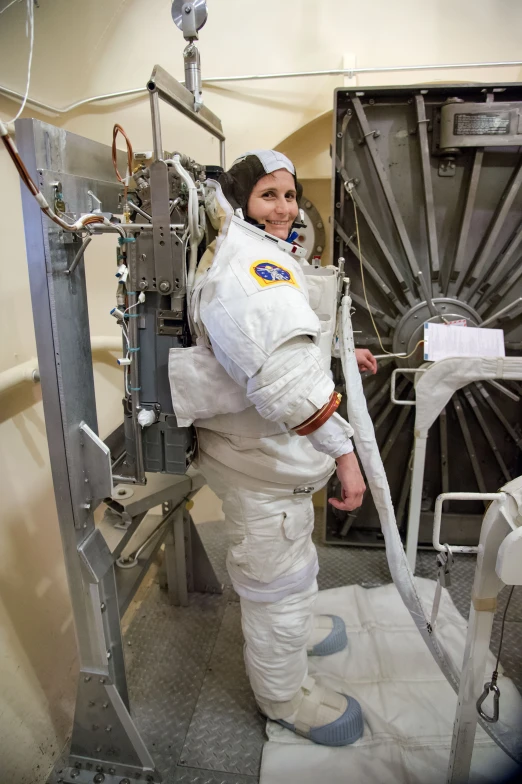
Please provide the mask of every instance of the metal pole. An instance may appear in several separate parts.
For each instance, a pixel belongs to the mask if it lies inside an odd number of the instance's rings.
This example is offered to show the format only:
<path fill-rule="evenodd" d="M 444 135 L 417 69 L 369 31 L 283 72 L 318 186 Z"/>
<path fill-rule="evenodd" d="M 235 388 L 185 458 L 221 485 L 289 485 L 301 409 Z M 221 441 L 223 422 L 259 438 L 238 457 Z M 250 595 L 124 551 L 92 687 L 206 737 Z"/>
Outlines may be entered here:
<path fill-rule="evenodd" d="M 159 99 L 157 91 L 150 91 L 150 97 L 151 119 L 152 126 L 153 144 L 154 160 L 163 160 L 163 153 L 160 118 Z"/>
<path fill-rule="evenodd" d="M 225 170 L 226 169 L 226 165 L 225 144 L 225 140 L 223 139 L 224 140 L 220 140 L 220 163 L 221 167 Z"/>
<path fill-rule="evenodd" d="M 493 62 L 438 64 L 398 66 L 324 70 L 267 74 L 258 74 L 202 78 L 202 84 L 210 84 L 216 82 L 232 82 L 306 77 L 335 75 L 352 77 L 358 74 L 364 74 L 417 71 L 446 70 L 474 68 L 514 67 L 522 65 L 522 61 L 499 61 Z M 147 92 L 148 88 L 139 87 L 90 97 L 64 107 L 56 107 L 28 97 L 27 104 L 54 114 L 65 114 L 79 107 L 100 101 L 110 100 L 127 96 L 137 95 Z M 0 95 L 17 100 L 23 100 L 25 95 L 0 84 Z"/>
<path fill-rule="evenodd" d="M 127 313 L 128 317 L 129 349 L 131 355 L 130 376 L 131 386 L 130 384 L 133 430 L 135 445 L 135 479 L 138 484 L 144 484 L 146 480 L 145 474 L 143 452 L 142 430 L 138 420 L 138 415 L 140 408 L 140 385 L 138 333 L 138 315 L 137 311 L 138 305 L 137 276 L 136 241 L 134 240 L 128 244 L 128 253 L 129 277 L 131 289 L 128 293 L 128 304 Z"/>

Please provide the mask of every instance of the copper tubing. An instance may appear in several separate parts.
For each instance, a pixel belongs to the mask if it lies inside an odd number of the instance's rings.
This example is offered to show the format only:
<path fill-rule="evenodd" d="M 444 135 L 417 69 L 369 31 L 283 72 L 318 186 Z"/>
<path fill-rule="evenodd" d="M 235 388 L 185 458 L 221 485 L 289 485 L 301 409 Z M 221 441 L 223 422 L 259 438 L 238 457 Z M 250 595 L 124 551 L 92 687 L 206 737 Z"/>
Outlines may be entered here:
<path fill-rule="evenodd" d="M 33 196 L 37 198 L 42 195 L 40 191 L 34 182 L 19 154 L 17 149 L 9 134 L 3 134 L 1 138 L 22 180 Z M 71 225 L 54 213 L 52 209 L 48 205 L 44 207 L 39 203 L 41 210 L 54 222 L 65 230 L 75 232 L 82 231 L 84 226 L 94 223 L 104 223 L 106 219 L 102 216 L 92 215 L 86 216 L 75 223 Z M 131 150 L 131 159 L 132 157 L 132 148 Z"/>
<path fill-rule="evenodd" d="M 127 178 L 122 177 L 117 166 L 117 154 L 116 141 L 118 134 L 121 134 L 125 139 L 127 150 L 127 166 L 129 175 L 132 175 L 133 165 L 133 149 L 129 138 L 124 129 L 119 124 L 115 124 L 113 128 L 112 153 L 112 161 L 117 179 L 124 185 L 124 202 L 127 203 L 127 191 L 128 189 Z"/>

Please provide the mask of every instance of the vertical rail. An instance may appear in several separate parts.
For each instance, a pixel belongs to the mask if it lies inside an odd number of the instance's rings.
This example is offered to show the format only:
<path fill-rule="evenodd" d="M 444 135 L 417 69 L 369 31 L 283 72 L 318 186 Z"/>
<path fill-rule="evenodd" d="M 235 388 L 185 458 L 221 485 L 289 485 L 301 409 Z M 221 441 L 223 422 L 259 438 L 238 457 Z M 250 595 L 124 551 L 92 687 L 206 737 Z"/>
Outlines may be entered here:
<path fill-rule="evenodd" d="M 473 442 L 466 418 L 464 411 L 457 393 L 455 393 L 452 399 L 453 405 L 457 415 L 464 439 L 465 443 L 471 462 L 476 481 L 480 492 L 484 493 L 487 492 L 484 479 L 476 454 Z"/>
<path fill-rule="evenodd" d="M 415 96 L 419 143 L 421 158 L 421 167 L 423 184 L 427 232 L 432 284 L 432 291 L 440 294 L 440 266 L 435 214 L 431 169 L 431 163 L 428 136 L 428 127 L 429 120 L 426 116 L 425 102 L 422 94 Z"/>
<path fill-rule="evenodd" d="M 225 140 L 223 139 L 221 140 L 220 141 L 220 165 L 225 171 L 226 167 L 226 159 Z"/>
<path fill-rule="evenodd" d="M 362 265 L 364 269 L 374 281 L 379 289 L 390 301 L 398 311 L 402 314 L 406 313 L 406 308 L 398 299 L 395 294 L 370 262 L 366 258 L 362 252 L 359 255 L 359 250 L 357 245 L 353 241 L 346 233 L 339 222 L 335 221 L 335 230 L 339 236 L 350 249 L 355 256 Z"/>
<path fill-rule="evenodd" d="M 347 173 L 340 161 L 338 163 L 340 172 L 343 179 L 344 188 L 341 192 L 342 199 L 344 200 L 344 191 L 348 192 L 350 196 L 355 203 L 357 208 L 364 218 L 366 223 L 390 268 L 393 272 L 402 292 L 411 306 L 415 305 L 416 301 L 401 271 L 372 218 L 363 200 L 355 187 L 349 188 L 351 181 Z"/>
<path fill-rule="evenodd" d="M 463 265 L 467 244 L 471 222 L 474 210 L 479 181 L 483 163 L 484 153 L 484 148 L 476 148 L 471 174 L 468 187 L 455 258 L 453 264 L 453 268 L 449 268 L 444 291 L 452 296 L 456 295 L 466 276 L 472 261 L 471 258 L 464 268 Z M 486 103 L 491 103 L 494 99 L 494 93 L 488 93 L 486 99 Z"/>
<path fill-rule="evenodd" d="M 484 243 L 475 262 L 472 266 L 470 276 L 459 289 L 459 293 L 464 292 L 469 302 L 482 283 L 482 272 L 489 258 L 494 245 L 498 238 L 515 199 L 522 184 L 522 156 L 515 170 L 503 193 L 495 214 L 488 228 Z"/>
<path fill-rule="evenodd" d="M 144 484 L 146 480 L 145 475 L 143 449 L 143 440 L 142 429 L 139 423 L 138 418 L 140 407 L 140 376 L 138 352 L 138 318 L 137 263 L 136 240 L 127 244 L 129 271 L 129 278 L 131 289 L 128 293 L 128 303 L 127 316 L 128 314 L 129 350 L 132 349 L 131 354 L 130 377 L 131 404 L 133 431 L 135 446 L 135 481 L 139 484 Z"/>
<path fill-rule="evenodd" d="M 160 117 L 159 98 L 158 92 L 155 90 L 150 92 L 150 100 L 151 118 L 152 130 L 153 148 L 154 160 L 163 160 L 163 152 Z"/>
<path fill-rule="evenodd" d="M 408 417 L 411 412 L 409 408 L 403 407 L 400 411 L 396 421 L 385 442 L 381 451 L 381 457 L 383 462 L 386 460 L 397 438 L 403 429 Z M 412 397 L 411 391 L 408 397 Z"/>
<path fill-rule="evenodd" d="M 475 386 L 491 409 L 495 414 L 510 436 L 514 441 L 518 448 L 522 451 L 522 438 L 517 433 L 500 410 L 487 391 L 481 382 L 476 382 Z"/>
<path fill-rule="evenodd" d="M 438 312 L 433 304 L 424 276 L 418 266 L 410 240 L 401 214 L 390 184 L 387 173 L 383 164 L 374 138 L 376 132 L 371 130 L 366 115 L 359 98 L 353 97 L 352 102 L 362 130 L 364 140 L 367 146 L 378 177 L 393 220 L 404 250 L 412 275 L 422 293 L 432 316 L 437 316 Z"/>
<path fill-rule="evenodd" d="M 473 412 L 476 417 L 489 445 L 493 452 L 499 466 L 506 481 L 510 481 L 512 478 L 502 457 L 492 434 L 486 422 L 482 413 L 479 408 L 476 400 L 472 393 L 471 389 L 468 387 L 464 389 L 464 393 Z"/>
<path fill-rule="evenodd" d="M 515 272 L 508 277 L 500 286 L 492 291 L 487 291 L 487 298 L 477 306 L 477 310 L 482 314 L 494 305 L 490 299 L 496 295 L 496 303 L 497 305 L 502 302 L 507 293 L 511 291 L 522 275 L 522 258 L 517 261 Z"/>
<path fill-rule="evenodd" d="M 481 306 L 485 301 L 489 300 L 501 283 L 505 273 L 512 271 L 509 266 L 512 261 L 522 242 L 522 224 L 517 227 L 515 233 L 497 264 L 491 272 L 488 269 L 483 276 L 479 288 L 483 286 L 483 290 L 478 292 L 479 297 L 477 302 L 477 306 Z"/>
<path fill-rule="evenodd" d="M 484 153 L 484 148 L 476 148 L 471 174 L 469 182 L 456 252 L 452 267 L 449 268 L 444 288 L 446 294 L 455 295 L 463 283 L 473 259 L 470 259 L 464 267 L 464 258 L 466 251 L 471 222 L 475 205 L 479 181 L 483 163 Z"/>

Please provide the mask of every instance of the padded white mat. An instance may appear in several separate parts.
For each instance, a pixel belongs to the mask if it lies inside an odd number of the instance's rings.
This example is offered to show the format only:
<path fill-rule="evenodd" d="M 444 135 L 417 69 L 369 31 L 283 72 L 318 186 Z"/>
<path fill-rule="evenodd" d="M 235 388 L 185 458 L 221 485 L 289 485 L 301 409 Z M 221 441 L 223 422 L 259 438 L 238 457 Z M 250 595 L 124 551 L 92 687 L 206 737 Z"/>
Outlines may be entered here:
<path fill-rule="evenodd" d="M 345 620 L 349 642 L 349 649 L 331 656 L 309 658 L 310 674 L 337 690 L 353 696 L 361 703 L 365 720 L 365 734 L 356 744 L 341 748 L 329 748 L 313 744 L 273 722 L 266 722 L 269 741 L 264 747 L 259 784 L 445 784 L 457 698 L 428 651 L 395 587 L 391 585 L 368 589 L 355 585 L 320 592 L 314 612 L 337 614 Z M 501 781 L 516 772 L 515 765 L 478 726 L 473 759 L 471 782 L 490 784 Z M 437 631 L 443 645 L 460 669 L 466 633 L 466 624 L 445 589 L 441 599 Z M 522 730 L 522 699 L 511 680 L 499 676 L 501 718 Z M 419 593 L 425 607 L 430 608 L 436 582 L 417 577 Z M 495 663 L 492 656 L 486 672 L 487 681 Z"/>

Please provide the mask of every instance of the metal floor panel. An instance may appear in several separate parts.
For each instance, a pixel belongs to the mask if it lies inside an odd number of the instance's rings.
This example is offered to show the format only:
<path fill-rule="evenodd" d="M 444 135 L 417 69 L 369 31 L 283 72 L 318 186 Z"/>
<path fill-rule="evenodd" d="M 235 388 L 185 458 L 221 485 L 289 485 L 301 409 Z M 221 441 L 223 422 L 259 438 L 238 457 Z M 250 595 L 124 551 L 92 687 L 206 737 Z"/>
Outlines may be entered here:
<path fill-rule="evenodd" d="M 142 735 L 167 784 L 257 784 L 262 748 L 265 741 L 264 721 L 257 712 L 244 669 L 239 605 L 225 568 L 226 544 L 224 522 L 198 524 L 199 533 L 219 578 L 226 586 L 223 595 L 191 594 L 188 608 L 172 607 L 157 584 L 152 585 L 131 622 L 125 637 L 125 650 L 133 714 Z M 369 587 L 391 581 L 383 549 L 328 546 L 316 540 L 320 562 L 319 585 L 320 590 L 356 583 Z M 516 588 L 508 612 L 501 660 L 506 672 L 522 692 L 522 592 Z M 450 593 L 460 612 L 467 618 L 475 563 L 474 556 L 455 556 Z M 435 552 L 423 551 L 418 556 L 417 571 L 420 577 L 436 578 Z M 499 608 L 494 625 L 491 649 L 496 652 L 508 588 L 499 596 Z M 56 777 L 51 777 L 48 784 L 54 784 Z"/>

